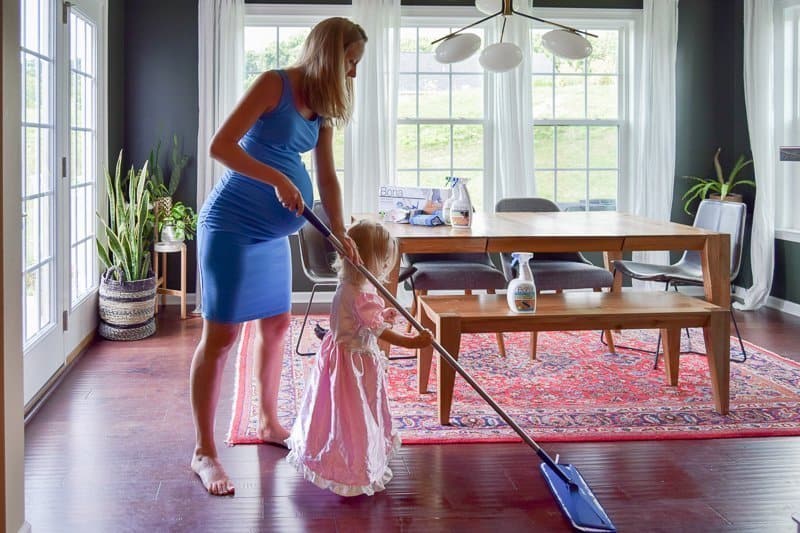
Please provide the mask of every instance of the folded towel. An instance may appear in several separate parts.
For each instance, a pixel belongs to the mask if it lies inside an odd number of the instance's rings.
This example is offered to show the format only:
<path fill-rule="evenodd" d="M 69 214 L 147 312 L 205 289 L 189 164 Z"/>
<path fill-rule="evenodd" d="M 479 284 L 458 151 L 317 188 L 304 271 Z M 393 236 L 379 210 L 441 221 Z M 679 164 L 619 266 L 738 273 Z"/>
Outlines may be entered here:
<path fill-rule="evenodd" d="M 433 214 L 418 214 L 412 215 L 409 219 L 410 224 L 414 225 L 433 226 L 443 225 L 444 222 L 440 215 L 440 212 L 437 212 Z"/>

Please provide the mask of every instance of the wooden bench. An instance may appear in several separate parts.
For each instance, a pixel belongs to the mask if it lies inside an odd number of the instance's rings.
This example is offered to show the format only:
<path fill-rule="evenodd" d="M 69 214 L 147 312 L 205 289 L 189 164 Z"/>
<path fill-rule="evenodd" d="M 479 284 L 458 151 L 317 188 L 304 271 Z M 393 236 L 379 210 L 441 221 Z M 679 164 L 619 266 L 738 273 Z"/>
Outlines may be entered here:
<path fill-rule="evenodd" d="M 730 339 L 724 335 L 724 324 L 729 318 L 728 310 L 705 301 L 674 292 L 647 292 L 624 291 L 611 293 L 579 292 L 540 295 L 537 300 L 537 311 L 532 314 L 519 314 L 509 311 L 505 295 L 470 295 L 424 296 L 419 299 L 418 318 L 422 325 L 432 331 L 440 344 L 454 357 L 458 357 L 461 335 L 465 333 L 641 329 L 661 329 L 664 346 L 666 375 L 670 385 L 676 386 L 678 382 L 680 332 L 683 327 L 699 327 L 703 329 L 715 408 L 721 414 L 727 414 L 729 407 L 729 351 Z M 440 424 L 448 424 L 452 401 L 455 372 L 444 360 L 439 360 L 437 375 L 438 411 Z M 418 388 L 420 393 L 426 393 L 434 348 L 430 347 L 418 352 Z"/>

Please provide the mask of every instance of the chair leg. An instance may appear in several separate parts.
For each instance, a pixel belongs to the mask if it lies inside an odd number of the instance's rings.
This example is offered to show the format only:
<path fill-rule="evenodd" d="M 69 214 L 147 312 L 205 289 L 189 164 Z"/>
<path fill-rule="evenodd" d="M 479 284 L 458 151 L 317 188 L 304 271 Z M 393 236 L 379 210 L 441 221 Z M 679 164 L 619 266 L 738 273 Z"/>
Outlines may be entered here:
<path fill-rule="evenodd" d="M 303 320 L 298 337 L 296 346 L 295 351 L 298 355 L 303 356 L 315 355 L 316 351 L 308 352 L 300 352 L 300 345 L 305 327 L 307 322 L 308 317 L 315 293 L 318 287 L 318 284 L 314 284 L 307 304 Z"/>
<path fill-rule="evenodd" d="M 730 312 L 731 318 L 733 322 L 742 354 L 742 358 L 735 358 L 731 357 L 731 360 L 738 362 L 745 362 L 747 359 L 747 355 L 738 326 L 737 321 L 736 323 L 735 315 L 733 311 L 733 307 L 731 305 Z"/>
<path fill-rule="evenodd" d="M 501 357 L 506 357 L 506 352 L 504 343 L 503 332 L 497 332 L 496 335 L 497 343 L 499 352 Z M 487 294 L 495 294 L 495 289 L 487 289 Z"/>
<path fill-rule="evenodd" d="M 421 289 L 414 289 L 413 292 L 412 306 L 411 309 L 410 314 L 415 317 L 417 316 L 418 298 L 427 294 L 427 290 Z M 410 322 L 406 324 L 406 332 L 410 334 L 412 327 Z"/>
<path fill-rule="evenodd" d="M 654 358 L 654 364 L 653 368 L 656 369 L 658 368 L 658 360 L 660 352 L 661 338 L 661 332 L 659 329 L 659 334 L 656 348 Z M 670 281 L 667 281 L 664 290 L 668 292 L 671 284 Z M 677 292 L 677 287 L 675 289 Z M 687 333 L 688 335 L 688 330 Z"/>

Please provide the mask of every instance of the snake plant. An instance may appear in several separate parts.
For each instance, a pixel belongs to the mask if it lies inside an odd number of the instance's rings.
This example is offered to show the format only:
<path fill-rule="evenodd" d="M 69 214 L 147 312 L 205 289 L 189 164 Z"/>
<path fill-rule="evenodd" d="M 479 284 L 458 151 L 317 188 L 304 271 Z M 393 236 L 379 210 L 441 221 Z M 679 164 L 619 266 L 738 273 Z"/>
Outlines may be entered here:
<path fill-rule="evenodd" d="M 105 168 L 106 193 L 108 200 L 108 221 L 104 219 L 98 211 L 97 215 L 103 226 L 105 239 L 96 239 L 99 258 L 106 268 L 116 270 L 116 278 L 121 281 L 135 281 L 152 277 L 150 251 L 149 251 L 152 228 L 152 218 L 150 212 L 150 192 L 146 189 L 147 173 L 147 161 L 138 173 L 133 167 L 128 171 L 127 179 L 123 179 L 122 170 L 122 151 L 120 151 L 113 176 Z"/>

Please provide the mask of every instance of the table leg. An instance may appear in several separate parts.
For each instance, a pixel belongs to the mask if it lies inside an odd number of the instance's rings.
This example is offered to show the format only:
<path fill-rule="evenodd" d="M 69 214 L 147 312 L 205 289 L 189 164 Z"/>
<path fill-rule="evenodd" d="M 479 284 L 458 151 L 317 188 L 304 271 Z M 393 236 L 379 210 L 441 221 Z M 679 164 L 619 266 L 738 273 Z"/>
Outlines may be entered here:
<path fill-rule="evenodd" d="M 456 371 L 440 356 L 437 368 L 438 412 L 440 425 L 449 425 Z M 457 360 L 460 347 L 460 322 L 457 316 L 452 318 L 440 318 L 436 333 L 437 339 L 442 346 L 453 358 Z"/>
<path fill-rule="evenodd" d="M 729 410 L 730 348 L 730 337 L 729 333 L 730 323 L 729 311 L 725 308 L 711 313 L 708 326 L 703 328 L 704 339 L 712 386 L 712 392 L 716 410 L 721 414 L 727 414 Z"/>
<path fill-rule="evenodd" d="M 395 298 L 397 294 L 397 288 L 400 266 L 401 256 L 398 252 L 396 262 L 388 274 L 384 286 Z M 387 342 L 379 340 L 378 343 L 379 348 L 385 353 L 387 357 L 390 355 L 392 345 Z"/>
<path fill-rule="evenodd" d="M 433 348 L 429 345 L 428 347 L 417 350 L 417 371 L 418 393 L 423 394 L 428 392 L 428 385 L 433 353 Z M 429 317 L 424 306 L 418 304 L 417 309 L 417 319 L 425 328 L 437 335 L 438 328 L 434 321 Z"/>
<path fill-rule="evenodd" d="M 727 414 L 729 406 L 730 357 L 730 319 L 729 315 L 731 302 L 730 279 L 730 235 L 725 233 L 716 233 L 707 236 L 701 254 L 703 269 L 704 290 L 706 300 L 722 308 L 721 311 L 713 313 L 708 327 L 704 328 L 704 333 L 715 403 L 718 413 Z"/>
<path fill-rule="evenodd" d="M 680 336 L 681 330 L 678 326 L 661 330 L 664 348 L 664 363 L 667 379 L 670 386 L 678 386 L 679 363 L 680 343 Z"/>
<path fill-rule="evenodd" d="M 604 251 L 604 262 L 605 268 L 614 274 L 614 278 L 612 283 L 611 292 L 617 292 L 622 290 L 623 276 L 621 272 L 616 272 L 614 269 L 614 261 L 623 259 L 623 255 L 622 251 L 615 250 L 613 251 Z M 606 330 L 604 333 L 610 353 L 616 353 L 612 330 Z M 620 334 L 621 330 L 615 330 Z"/>
<path fill-rule="evenodd" d="M 181 249 L 181 283 L 180 287 L 181 293 L 181 319 L 186 319 L 186 310 L 187 288 L 186 286 L 187 282 L 187 275 L 186 271 L 187 267 L 187 248 L 185 242 Z"/>

